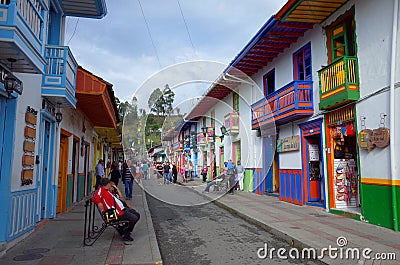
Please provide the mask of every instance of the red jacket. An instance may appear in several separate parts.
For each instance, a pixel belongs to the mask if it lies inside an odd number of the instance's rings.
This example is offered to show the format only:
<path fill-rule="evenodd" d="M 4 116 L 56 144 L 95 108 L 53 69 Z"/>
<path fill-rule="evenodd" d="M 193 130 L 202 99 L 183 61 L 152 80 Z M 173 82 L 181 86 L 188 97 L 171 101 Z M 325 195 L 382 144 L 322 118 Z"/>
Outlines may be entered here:
<path fill-rule="evenodd" d="M 112 208 L 115 208 L 118 216 L 120 216 L 124 214 L 124 210 L 123 212 L 124 207 L 122 203 L 119 199 L 112 195 L 112 193 L 103 187 L 100 187 L 99 189 L 95 191 L 91 199 L 95 204 L 103 203 L 104 209 L 105 210 Z"/>

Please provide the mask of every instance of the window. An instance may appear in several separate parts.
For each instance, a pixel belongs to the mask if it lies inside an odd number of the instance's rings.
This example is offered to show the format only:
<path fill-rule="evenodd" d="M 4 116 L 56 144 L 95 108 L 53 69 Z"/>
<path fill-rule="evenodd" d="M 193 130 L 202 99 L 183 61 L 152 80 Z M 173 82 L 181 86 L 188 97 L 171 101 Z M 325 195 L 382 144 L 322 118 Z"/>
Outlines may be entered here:
<path fill-rule="evenodd" d="M 233 92 L 233 103 L 232 107 L 234 112 L 239 112 L 239 95 L 235 92 Z"/>
<path fill-rule="evenodd" d="M 266 96 L 274 92 L 275 90 L 275 69 L 274 69 L 270 71 L 265 75 L 263 76 L 264 94 Z"/>
<path fill-rule="evenodd" d="M 215 128 L 215 110 L 212 110 L 211 113 L 211 127 Z"/>
<path fill-rule="evenodd" d="M 293 61 L 294 67 L 293 65 L 294 75 L 294 80 L 311 80 L 312 78 L 311 57 L 311 45 L 312 44 L 308 43 L 299 50 L 293 54 Z"/>
<path fill-rule="evenodd" d="M 355 23 L 352 10 L 346 14 L 340 18 L 327 29 L 328 43 L 328 55 L 331 63 L 337 59 L 346 56 L 356 56 L 355 28 Z"/>
<path fill-rule="evenodd" d="M 202 126 L 205 127 L 206 127 L 206 117 L 202 117 Z"/>

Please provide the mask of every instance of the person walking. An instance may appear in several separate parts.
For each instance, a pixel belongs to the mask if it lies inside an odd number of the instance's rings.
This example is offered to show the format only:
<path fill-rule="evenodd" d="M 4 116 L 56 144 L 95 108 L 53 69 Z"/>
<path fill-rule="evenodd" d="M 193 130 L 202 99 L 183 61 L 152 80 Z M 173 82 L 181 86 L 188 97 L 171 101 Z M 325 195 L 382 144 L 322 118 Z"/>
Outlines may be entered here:
<path fill-rule="evenodd" d="M 114 161 L 111 166 L 111 171 L 110 175 L 111 173 L 110 181 L 112 181 L 117 186 L 118 186 L 119 180 L 121 177 L 121 176 L 117 163 Z"/>
<path fill-rule="evenodd" d="M 191 181 L 195 180 L 194 179 L 194 169 L 193 164 L 190 160 L 189 165 L 190 182 Z"/>
<path fill-rule="evenodd" d="M 171 174 L 170 169 L 171 171 L 170 163 L 168 162 L 167 161 L 163 168 L 164 178 L 164 184 L 168 184 L 171 183 L 170 174 Z"/>
<path fill-rule="evenodd" d="M 229 160 L 227 166 L 228 171 L 227 174 L 229 178 L 229 187 L 228 194 L 234 195 L 234 190 L 236 183 L 235 179 L 236 177 L 236 168 L 232 160 Z"/>
<path fill-rule="evenodd" d="M 202 171 L 202 181 L 203 183 L 206 182 L 207 178 L 208 169 L 207 165 L 204 165 Z"/>
<path fill-rule="evenodd" d="M 142 172 L 143 170 L 144 179 L 148 179 L 149 177 L 148 171 L 149 169 L 148 162 L 146 161 L 145 160 L 142 164 Z"/>
<path fill-rule="evenodd" d="M 175 164 L 173 164 L 172 169 L 172 171 L 173 183 L 177 183 L 177 177 L 178 173 L 177 168 Z"/>
<path fill-rule="evenodd" d="M 96 170 L 95 168 L 96 174 L 96 178 L 95 189 L 96 191 L 99 187 L 101 183 L 100 184 L 101 179 L 105 176 L 104 161 L 105 160 L 99 159 L 98 164 L 96 166 Z"/>
<path fill-rule="evenodd" d="M 243 184 L 244 176 L 244 170 L 245 170 L 243 166 L 242 167 L 241 162 L 240 160 L 236 163 L 238 164 L 236 168 L 237 173 L 238 177 L 239 188 L 242 192 L 244 189 L 244 182 Z"/>
<path fill-rule="evenodd" d="M 132 165 L 132 164 L 131 160 L 128 160 L 126 165 L 124 167 L 123 178 L 125 186 L 125 190 L 126 200 L 128 200 L 132 199 L 133 181 L 136 174 L 136 168 L 135 166 L 131 167 Z"/>

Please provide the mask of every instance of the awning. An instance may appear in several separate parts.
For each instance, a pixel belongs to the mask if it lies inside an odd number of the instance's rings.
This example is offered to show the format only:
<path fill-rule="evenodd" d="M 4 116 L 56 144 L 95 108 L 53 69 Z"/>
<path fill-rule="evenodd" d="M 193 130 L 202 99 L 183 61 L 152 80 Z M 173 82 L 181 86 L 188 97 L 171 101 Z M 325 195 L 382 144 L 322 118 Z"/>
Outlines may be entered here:
<path fill-rule="evenodd" d="M 72 16 L 90 18 L 98 18 L 98 19 L 102 18 L 107 14 L 107 10 L 105 0 L 60 0 L 63 11 L 66 16 Z"/>
<path fill-rule="evenodd" d="M 94 126 L 103 127 L 116 128 L 117 124 L 119 121 L 119 116 L 113 89 L 111 84 L 96 76 L 79 66 L 77 71 L 76 88 L 77 108 L 81 110 L 88 118 Z"/>

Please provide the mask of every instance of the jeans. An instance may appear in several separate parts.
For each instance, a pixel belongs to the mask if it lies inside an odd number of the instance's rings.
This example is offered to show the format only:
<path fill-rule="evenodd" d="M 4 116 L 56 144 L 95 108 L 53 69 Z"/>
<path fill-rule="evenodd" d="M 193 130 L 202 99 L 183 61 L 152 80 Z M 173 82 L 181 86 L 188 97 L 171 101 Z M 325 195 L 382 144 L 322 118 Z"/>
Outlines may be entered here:
<path fill-rule="evenodd" d="M 125 180 L 125 193 L 127 198 L 131 199 L 132 197 L 133 181 L 131 180 Z"/>
<path fill-rule="evenodd" d="M 216 182 L 217 181 L 213 180 L 209 182 L 208 182 L 206 187 L 205 190 L 207 192 L 209 192 L 210 187 L 216 184 Z"/>
<path fill-rule="evenodd" d="M 172 182 L 171 175 L 171 173 L 164 173 L 164 183 L 171 182 Z"/>

